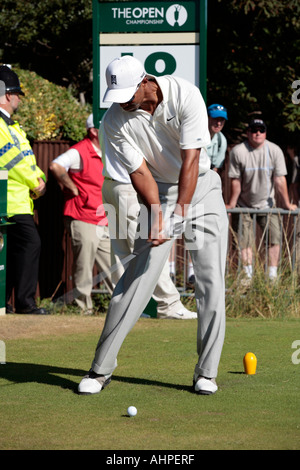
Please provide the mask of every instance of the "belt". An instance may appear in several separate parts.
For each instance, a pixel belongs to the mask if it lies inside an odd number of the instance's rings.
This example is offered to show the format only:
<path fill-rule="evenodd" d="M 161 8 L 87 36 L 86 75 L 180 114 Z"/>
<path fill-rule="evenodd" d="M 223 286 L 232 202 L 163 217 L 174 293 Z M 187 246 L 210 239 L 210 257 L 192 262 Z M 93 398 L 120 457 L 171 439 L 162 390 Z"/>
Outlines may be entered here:
<path fill-rule="evenodd" d="M 105 176 L 104 179 L 108 181 L 117 182 L 115 183 L 124 185 L 127 184 L 132 184 L 129 182 L 124 182 L 117 180 L 114 179 L 108 176 Z"/>

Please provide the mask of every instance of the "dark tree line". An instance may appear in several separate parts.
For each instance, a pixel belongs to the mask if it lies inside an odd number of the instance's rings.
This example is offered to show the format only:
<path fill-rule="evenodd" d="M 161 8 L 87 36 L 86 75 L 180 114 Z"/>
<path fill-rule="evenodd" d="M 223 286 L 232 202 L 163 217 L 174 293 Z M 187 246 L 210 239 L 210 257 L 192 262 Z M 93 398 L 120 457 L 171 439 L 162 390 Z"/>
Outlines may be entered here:
<path fill-rule="evenodd" d="M 288 143 L 300 144 L 300 108 L 298 103 L 293 103 L 292 96 L 300 78 L 300 0 L 208 0 L 207 89 L 208 104 L 214 102 L 220 102 L 228 108 L 229 120 L 225 128 L 230 142 L 235 142 L 240 139 L 250 116 L 261 115 L 268 125 L 268 137 L 284 147 Z M 43 77 L 56 84 L 68 87 L 77 98 L 92 103 L 92 0 L 31 0 L 2 0 L 0 15 L 0 62 L 16 64 L 25 69 L 34 71 Z"/>

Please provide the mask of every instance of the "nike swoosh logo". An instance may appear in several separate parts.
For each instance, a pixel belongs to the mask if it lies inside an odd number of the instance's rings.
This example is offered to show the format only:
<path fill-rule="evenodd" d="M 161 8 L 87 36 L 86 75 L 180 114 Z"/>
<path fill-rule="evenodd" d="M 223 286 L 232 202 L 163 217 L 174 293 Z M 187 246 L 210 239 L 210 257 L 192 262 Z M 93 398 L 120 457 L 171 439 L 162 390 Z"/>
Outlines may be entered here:
<path fill-rule="evenodd" d="M 167 122 L 175 118 L 176 116 L 176 115 L 170 118 L 167 118 Z"/>

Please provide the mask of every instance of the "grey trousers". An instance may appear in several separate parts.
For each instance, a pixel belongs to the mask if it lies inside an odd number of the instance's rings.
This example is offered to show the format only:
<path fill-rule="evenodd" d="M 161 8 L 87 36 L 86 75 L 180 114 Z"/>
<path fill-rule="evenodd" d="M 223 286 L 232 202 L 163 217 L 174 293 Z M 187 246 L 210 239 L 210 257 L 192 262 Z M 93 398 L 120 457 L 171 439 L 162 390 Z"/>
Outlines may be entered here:
<path fill-rule="evenodd" d="M 191 212 L 187 219 L 185 238 L 193 262 L 195 277 L 195 294 L 198 316 L 197 345 L 198 361 L 195 367 L 194 374 L 210 378 L 216 377 L 224 341 L 225 331 L 225 267 L 227 251 L 228 225 L 228 219 L 222 195 L 220 176 L 215 172 L 211 170 L 199 176 L 197 186 L 191 204 Z M 124 340 L 139 318 L 151 297 L 159 276 L 169 256 L 173 239 L 157 247 L 150 247 L 134 259 L 131 262 L 115 288 L 107 314 L 105 324 L 97 346 L 94 359 L 92 363 L 92 368 L 97 374 L 111 375 L 117 366 L 117 356 Z M 178 186 L 164 183 L 158 183 L 160 199 L 165 209 L 172 210 L 175 206 L 178 194 Z M 147 242 L 143 239 L 136 239 L 136 249 Z M 195 243 L 188 243 L 193 237 L 197 237 Z"/>

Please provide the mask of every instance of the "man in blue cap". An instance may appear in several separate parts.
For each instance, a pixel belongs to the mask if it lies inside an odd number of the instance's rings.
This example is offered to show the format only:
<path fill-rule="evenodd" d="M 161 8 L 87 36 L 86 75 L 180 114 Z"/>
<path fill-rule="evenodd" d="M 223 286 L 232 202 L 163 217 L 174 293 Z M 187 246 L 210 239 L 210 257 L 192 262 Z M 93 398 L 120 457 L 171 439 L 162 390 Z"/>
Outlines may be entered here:
<path fill-rule="evenodd" d="M 205 148 L 211 161 L 211 168 L 218 172 L 222 168 L 225 158 L 227 147 L 227 141 L 225 137 L 222 132 L 221 132 L 224 126 L 226 120 L 228 120 L 227 109 L 223 106 L 219 104 L 212 104 L 207 108 L 208 114 L 208 118 L 209 130 L 211 138 L 211 144 Z"/>

